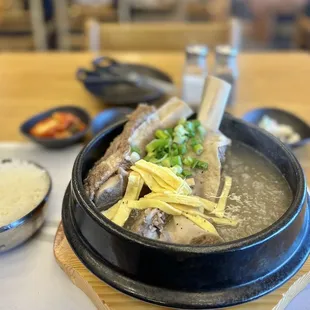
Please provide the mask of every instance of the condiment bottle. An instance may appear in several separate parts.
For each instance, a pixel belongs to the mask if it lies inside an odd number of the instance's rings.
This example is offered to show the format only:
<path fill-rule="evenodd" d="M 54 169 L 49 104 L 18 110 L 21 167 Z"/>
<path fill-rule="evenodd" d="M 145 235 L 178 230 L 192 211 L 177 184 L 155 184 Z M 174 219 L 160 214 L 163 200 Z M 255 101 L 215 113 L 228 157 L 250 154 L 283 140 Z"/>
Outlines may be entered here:
<path fill-rule="evenodd" d="M 235 98 L 235 94 L 237 81 L 239 73 L 238 74 L 237 57 L 238 53 L 236 49 L 228 45 L 220 45 L 216 47 L 216 51 L 215 64 L 213 71 L 213 75 L 231 84 L 231 90 L 230 95 L 227 102 L 227 105 L 233 105 Z"/>
<path fill-rule="evenodd" d="M 194 110 L 198 110 L 200 105 L 204 84 L 205 79 L 207 75 L 207 63 L 208 47 L 205 45 L 190 45 L 186 47 L 186 58 L 183 71 L 182 99 L 191 106 Z"/>

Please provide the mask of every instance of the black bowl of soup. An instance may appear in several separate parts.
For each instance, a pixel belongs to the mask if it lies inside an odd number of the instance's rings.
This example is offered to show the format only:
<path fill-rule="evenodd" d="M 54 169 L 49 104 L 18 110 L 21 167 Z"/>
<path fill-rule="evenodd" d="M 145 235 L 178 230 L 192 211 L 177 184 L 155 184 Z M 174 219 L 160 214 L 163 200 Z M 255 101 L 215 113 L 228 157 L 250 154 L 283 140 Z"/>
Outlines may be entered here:
<path fill-rule="evenodd" d="M 223 242 L 211 245 L 191 245 L 174 244 L 146 238 L 116 225 L 101 214 L 99 210 L 86 194 L 83 183 L 89 171 L 103 154 L 114 138 L 122 132 L 124 123 L 119 123 L 98 134 L 79 154 L 74 165 L 71 182 L 66 191 L 63 202 L 62 217 L 65 234 L 73 250 L 86 267 L 99 278 L 113 287 L 129 295 L 145 301 L 174 308 L 195 309 L 210 309 L 230 306 L 250 301 L 266 294 L 279 287 L 299 270 L 308 257 L 310 241 L 309 226 L 309 205 L 304 174 L 300 165 L 291 151 L 277 139 L 264 131 L 230 115 L 225 113 L 220 130 L 232 140 L 223 169 L 224 173 L 230 174 L 233 180 L 232 193 L 229 198 L 227 213 L 241 217 L 240 227 L 234 228 L 216 227 L 223 236 Z"/>

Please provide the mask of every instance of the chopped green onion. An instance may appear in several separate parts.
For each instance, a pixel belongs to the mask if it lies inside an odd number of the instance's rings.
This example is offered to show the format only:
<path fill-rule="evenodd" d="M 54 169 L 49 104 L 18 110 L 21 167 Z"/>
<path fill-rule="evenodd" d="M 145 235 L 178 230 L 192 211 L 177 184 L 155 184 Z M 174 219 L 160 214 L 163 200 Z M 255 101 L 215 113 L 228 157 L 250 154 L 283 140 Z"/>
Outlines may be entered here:
<path fill-rule="evenodd" d="M 173 128 L 168 128 L 164 130 L 167 132 L 171 137 L 173 134 Z"/>
<path fill-rule="evenodd" d="M 194 169 L 194 167 L 195 169 L 199 161 L 195 158 L 193 158 L 193 162 L 191 167 Z"/>
<path fill-rule="evenodd" d="M 202 162 L 204 161 L 197 160 L 197 162 L 195 166 L 196 168 L 206 170 L 208 169 L 208 163 L 206 162 Z"/>
<path fill-rule="evenodd" d="M 187 134 L 187 132 L 184 127 L 184 126 L 180 124 L 178 125 L 174 128 L 174 135 L 183 136 Z"/>
<path fill-rule="evenodd" d="M 205 136 L 207 131 L 206 130 L 203 126 L 200 125 L 197 129 L 198 133 L 199 133 L 200 137 L 204 137 Z"/>
<path fill-rule="evenodd" d="M 149 152 L 153 152 L 156 149 L 163 147 L 168 146 L 169 142 L 169 140 L 163 139 L 156 139 L 152 141 L 146 146 L 146 150 L 149 154 Z"/>
<path fill-rule="evenodd" d="M 178 146 L 178 151 L 180 155 L 184 155 L 187 151 L 186 145 L 184 144 L 182 144 Z"/>
<path fill-rule="evenodd" d="M 183 173 L 182 173 L 185 178 L 190 177 L 192 176 L 192 172 L 190 170 L 184 169 L 183 168 Z"/>
<path fill-rule="evenodd" d="M 173 150 L 178 150 L 178 144 L 174 143 L 172 143 L 171 148 Z"/>
<path fill-rule="evenodd" d="M 199 120 L 193 120 L 192 122 L 195 128 L 198 128 L 201 124 Z"/>
<path fill-rule="evenodd" d="M 161 161 L 161 165 L 165 167 L 171 167 L 171 163 L 169 158 L 165 158 L 165 159 Z"/>
<path fill-rule="evenodd" d="M 152 163 L 155 163 L 155 165 L 158 161 L 158 159 L 154 157 L 151 157 L 148 161 Z"/>
<path fill-rule="evenodd" d="M 177 143 L 178 144 L 182 144 L 186 142 L 187 141 L 187 137 L 185 135 L 183 136 L 177 135 L 175 136 L 174 137 L 173 142 Z"/>
<path fill-rule="evenodd" d="M 193 150 L 197 155 L 201 155 L 201 154 L 203 151 L 204 150 L 202 145 L 201 144 L 197 144 L 193 146 Z"/>
<path fill-rule="evenodd" d="M 168 154 L 166 153 L 167 154 L 163 154 L 163 155 L 159 157 L 159 156 L 156 157 L 157 161 L 156 163 L 160 163 L 167 158 Z"/>
<path fill-rule="evenodd" d="M 186 131 L 191 132 L 195 132 L 195 128 L 192 122 L 188 121 L 184 124 L 184 129 L 185 127 Z"/>
<path fill-rule="evenodd" d="M 160 130 L 156 130 L 155 135 L 156 138 L 161 139 L 166 139 L 170 138 L 170 137 L 169 133 L 159 129 Z"/>
<path fill-rule="evenodd" d="M 131 146 L 131 152 L 135 152 L 139 154 L 140 156 L 141 152 L 139 148 L 135 146 Z"/>
<path fill-rule="evenodd" d="M 174 156 L 170 158 L 171 164 L 173 166 L 177 165 L 182 166 L 182 161 L 181 156 Z"/>
<path fill-rule="evenodd" d="M 189 167 L 193 167 L 192 166 L 194 162 L 194 159 L 192 157 L 188 156 L 183 159 L 183 164 Z"/>
<path fill-rule="evenodd" d="M 202 143 L 201 139 L 195 137 L 191 139 L 190 142 L 191 146 L 193 147 L 198 144 L 201 144 Z"/>
<path fill-rule="evenodd" d="M 169 138 L 171 138 L 173 135 L 173 130 L 169 131 L 168 129 L 165 129 L 164 132 L 168 137 Z"/>
<path fill-rule="evenodd" d="M 178 175 L 182 174 L 183 169 L 182 168 L 182 167 L 178 165 L 174 165 L 171 169 L 174 173 Z"/>
<path fill-rule="evenodd" d="M 153 156 L 154 158 L 154 153 L 153 152 L 149 152 L 144 158 L 144 160 L 149 161 Z"/>

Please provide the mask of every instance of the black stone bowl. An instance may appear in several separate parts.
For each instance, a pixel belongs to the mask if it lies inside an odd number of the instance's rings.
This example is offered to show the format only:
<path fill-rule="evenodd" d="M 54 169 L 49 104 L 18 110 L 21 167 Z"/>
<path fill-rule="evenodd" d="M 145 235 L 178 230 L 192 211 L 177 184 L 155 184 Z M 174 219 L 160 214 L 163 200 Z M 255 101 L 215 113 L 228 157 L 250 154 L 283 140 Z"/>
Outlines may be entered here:
<path fill-rule="evenodd" d="M 191 309 L 207 309 L 224 307 L 247 302 L 270 292 L 283 284 L 299 270 L 308 257 L 310 244 L 309 221 L 309 208 L 304 174 L 297 160 L 289 149 L 278 140 L 264 131 L 226 114 L 221 125 L 222 132 L 232 139 L 246 144 L 263 154 L 278 168 L 285 177 L 293 193 L 293 202 L 285 214 L 276 222 L 266 229 L 252 236 L 236 241 L 213 246 L 197 246 L 169 244 L 147 239 L 121 228 L 102 216 L 85 194 L 82 181 L 96 160 L 100 158 L 111 142 L 122 130 L 123 123 L 111 127 L 97 135 L 79 154 L 74 165 L 71 184 L 66 191 L 63 203 L 62 218 L 66 237 L 76 254 L 88 269 L 105 282 L 123 292 L 140 299 L 156 304 L 178 308 Z"/>
<path fill-rule="evenodd" d="M 85 137 L 90 126 L 91 119 L 88 113 L 84 109 L 74 106 L 62 106 L 60 107 L 54 108 L 38 114 L 32 117 L 27 120 L 20 126 L 20 130 L 22 134 L 34 142 L 47 148 L 52 148 L 56 149 L 63 148 L 70 146 L 80 141 Z M 50 116 L 55 112 L 69 112 L 80 118 L 86 126 L 84 130 L 80 131 L 69 137 L 65 138 L 39 138 L 32 135 L 30 131 L 35 124 L 44 119 Z"/>

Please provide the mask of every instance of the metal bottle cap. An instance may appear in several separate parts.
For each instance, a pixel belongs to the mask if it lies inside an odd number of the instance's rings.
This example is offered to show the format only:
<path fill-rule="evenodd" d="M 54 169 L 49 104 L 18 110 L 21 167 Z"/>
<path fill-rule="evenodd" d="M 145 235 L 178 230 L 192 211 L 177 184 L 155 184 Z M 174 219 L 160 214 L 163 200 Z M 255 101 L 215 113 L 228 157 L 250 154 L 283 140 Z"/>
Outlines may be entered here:
<path fill-rule="evenodd" d="M 194 44 L 192 45 L 188 45 L 186 48 L 186 54 L 192 55 L 203 56 L 207 56 L 208 54 L 208 49 L 207 45 L 204 45 Z"/>
<path fill-rule="evenodd" d="M 230 57 L 236 57 L 238 53 L 237 49 L 232 47 L 233 46 L 227 45 L 220 45 L 216 47 L 216 55 L 218 55 Z"/>

